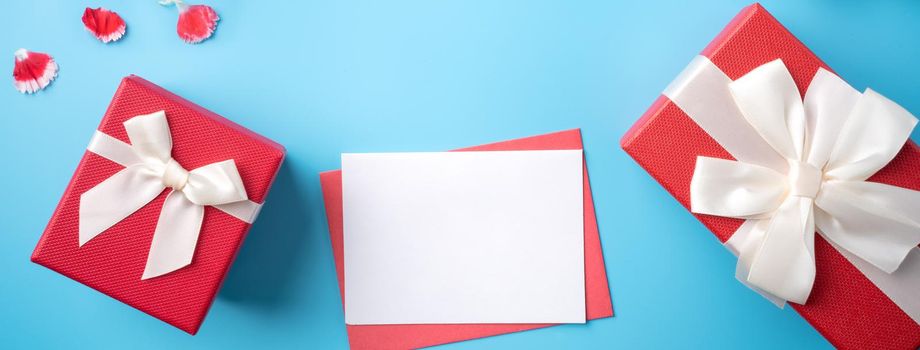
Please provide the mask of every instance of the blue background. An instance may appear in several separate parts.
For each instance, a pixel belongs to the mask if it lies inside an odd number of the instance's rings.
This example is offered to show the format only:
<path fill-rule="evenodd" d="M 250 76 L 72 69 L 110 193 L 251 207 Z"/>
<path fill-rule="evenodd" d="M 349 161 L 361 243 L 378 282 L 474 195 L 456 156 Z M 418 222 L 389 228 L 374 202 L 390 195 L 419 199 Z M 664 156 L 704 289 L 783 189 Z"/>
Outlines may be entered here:
<path fill-rule="evenodd" d="M 338 167 L 341 151 L 434 151 L 582 127 L 616 317 L 448 345 L 446 349 L 493 348 L 830 348 L 829 344 L 791 309 L 778 309 L 733 279 L 735 259 L 692 217 L 619 148 L 619 138 L 649 106 L 667 84 L 747 3 L 743 1 L 706 2 L 520 1 L 211 1 L 222 18 L 215 37 L 199 45 L 186 45 L 175 36 L 176 10 L 159 6 L 153 1 L 59 1 L 6 1 L 0 25 L 0 51 L 8 55 L 0 70 L 11 72 L 13 51 L 21 47 L 52 54 L 61 67 L 59 78 L 50 87 L 34 96 L 21 95 L 9 84 L 0 90 L 0 144 L 3 154 L 0 230 L 0 340 L 5 348 L 61 348 L 74 346 L 100 349 L 347 348 L 347 340 L 317 173 Z M 121 78 L 133 72 L 287 146 L 289 154 L 262 215 L 254 226 L 200 333 L 194 337 L 29 261 L 29 257 Z M 919 115 L 920 6 L 916 2 L 766 1 L 764 6 L 858 90 L 869 85 Z M 84 6 L 101 6 L 118 11 L 128 22 L 128 35 L 116 44 L 103 45 L 84 30 L 80 19 Z"/>

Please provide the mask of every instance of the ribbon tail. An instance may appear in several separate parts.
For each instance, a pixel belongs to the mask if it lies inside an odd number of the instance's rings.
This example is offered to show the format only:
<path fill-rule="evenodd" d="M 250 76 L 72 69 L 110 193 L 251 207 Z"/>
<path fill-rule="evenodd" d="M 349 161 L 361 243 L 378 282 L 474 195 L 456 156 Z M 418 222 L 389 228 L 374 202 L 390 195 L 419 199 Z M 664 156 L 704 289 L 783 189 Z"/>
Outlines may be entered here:
<path fill-rule="evenodd" d="M 155 230 L 142 279 L 147 279 L 160 276 L 174 271 L 190 264 L 196 247 L 204 214 L 204 207 L 193 203 L 181 192 L 173 191 L 167 197 L 163 205 Z"/>
<path fill-rule="evenodd" d="M 738 259 L 735 276 L 741 283 L 762 296 L 781 309 L 786 305 L 786 300 L 776 296 L 748 282 L 747 279 L 750 274 L 751 266 L 757 255 L 758 250 L 762 246 L 765 235 L 769 226 L 770 220 L 763 219 L 759 220 L 746 220 L 724 244 Z"/>
<path fill-rule="evenodd" d="M 751 264 L 747 282 L 771 294 L 788 301 L 803 304 L 807 301 L 814 283 L 816 272 L 814 256 L 814 242 L 815 226 L 812 200 L 804 197 L 789 197 L 779 208 L 770 222 L 761 244 Z"/>
<path fill-rule="evenodd" d="M 163 191 L 164 187 L 158 177 L 150 170 L 142 165 L 134 165 L 122 170 L 83 193 L 80 198 L 79 213 L 79 245 L 81 246 L 141 208 L 155 198 Z"/>
<path fill-rule="evenodd" d="M 262 204 L 247 200 L 235 202 L 226 204 L 214 205 L 213 207 L 222 211 L 242 221 L 250 224 L 254 223 L 262 208 Z"/>

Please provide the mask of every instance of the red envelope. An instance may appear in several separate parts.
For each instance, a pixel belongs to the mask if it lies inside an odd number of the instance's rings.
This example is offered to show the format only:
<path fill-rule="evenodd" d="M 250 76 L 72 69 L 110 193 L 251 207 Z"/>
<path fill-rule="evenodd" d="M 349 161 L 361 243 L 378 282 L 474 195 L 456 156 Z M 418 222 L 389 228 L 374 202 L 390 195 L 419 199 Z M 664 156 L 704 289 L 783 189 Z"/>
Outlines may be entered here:
<path fill-rule="evenodd" d="M 346 325 L 351 349 L 405 349 L 425 347 L 551 326 L 554 324 L 488 324 L 438 325 L 426 324 L 424 325 Z M 584 201 L 586 312 L 586 319 L 590 320 L 614 316 L 591 193 L 586 165 L 584 171 Z M 342 191 L 341 170 L 324 172 L 320 174 L 323 193 L 340 290 L 344 302 L 344 285 L 342 209 Z M 580 129 L 574 129 L 548 134 L 461 149 L 455 151 L 558 150 L 570 150 L 583 149 Z"/>

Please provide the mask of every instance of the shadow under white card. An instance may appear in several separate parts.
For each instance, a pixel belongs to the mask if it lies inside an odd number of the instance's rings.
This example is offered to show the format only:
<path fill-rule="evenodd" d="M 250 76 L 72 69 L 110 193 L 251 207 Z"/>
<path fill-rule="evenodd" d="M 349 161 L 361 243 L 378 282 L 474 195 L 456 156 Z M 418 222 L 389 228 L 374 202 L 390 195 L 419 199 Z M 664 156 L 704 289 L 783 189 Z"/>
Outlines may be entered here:
<path fill-rule="evenodd" d="M 585 323 L 583 159 L 581 150 L 457 152 L 342 154 L 345 302 L 345 316 L 347 324 L 569 323 Z"/>

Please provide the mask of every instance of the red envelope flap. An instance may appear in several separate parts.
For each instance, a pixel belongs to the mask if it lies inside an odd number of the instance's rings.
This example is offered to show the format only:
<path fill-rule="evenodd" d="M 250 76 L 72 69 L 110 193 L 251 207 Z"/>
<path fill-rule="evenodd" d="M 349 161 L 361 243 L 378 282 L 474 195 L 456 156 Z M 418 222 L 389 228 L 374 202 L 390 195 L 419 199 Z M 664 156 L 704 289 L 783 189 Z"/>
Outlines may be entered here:
<path fill-rule="evenodd" d="M 188 332 L 194 334 L 200 326 L 250 225 L 212 207 L 207 207 L 192 264 L 163 276 L 145 280 L 141 279 L 155 226 L 168 190 L 139 210 L 79 248 L 78 241 L 79 195 L 124 168 L 116 163 L 86 151 L 32 256 L 32 261 L 47 267 Z M 129 76 L 122 81 L 100 125 L 98 130 L 129 143 L 122 123 L 133 116 L 165 110 L 173 141 L 173 157 L 189 170 L 211 163 L 234 158 L 250 200 L 262 203 L 285 156 L 283 147 L 136 76 Z"/>
<path fill-rule="evenodd" d="M 424 347 L 551 326 L 553 324 L 465 324 L 461 325 L 346 325 L 351 349 L 406 349 Z M 586 316 L 588 320 L 613 316 L 612 305 L 591 193 L 586 165 L 584 172 L 585 248 Z M 344 298 L 344 250 L 343 246 L 341 170 L 322 172 L 320 175 L 331 240 L 339 283 L 340 295 Z M 583 149 L 580 129 L 571 130 L 455 150 L 460 151 L 544 150 Z"/>
<path fill-rule="evenodd" d="M 806 305 L 790 305 L 837 347 L 858 349 L 879 348 L 916 349 L 920 344 L 920 327 L 901 310 L 893 302 L 822 238 L 817 235 L 815 245 L 817 276 L 812 293 Z M 621 140 L 621 146 L 673 196 L 689 210 L 690 184 L 697 155 L 729 159 L 734 159 L 666 96 L 660 96 L 649 109 Z M 743 9 L 701 54 L 707 57 L 730 77 L 736 79 L 753 69 L 780 57 L 790 70 L 801 92 L 804 92 L 819 67 L 830 69 L 761 6 L 756 4 Z M 897 157 L 870 180 L 912 189 L 920 190 L 920 149 L 909 140 Z M 742 220 L 693 214 L 724 243 L 741 224 Z"/>

